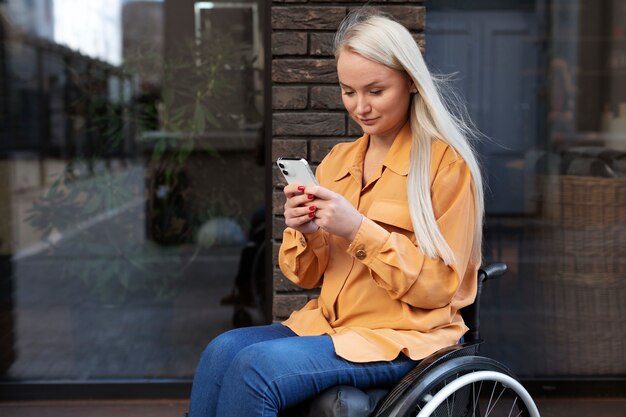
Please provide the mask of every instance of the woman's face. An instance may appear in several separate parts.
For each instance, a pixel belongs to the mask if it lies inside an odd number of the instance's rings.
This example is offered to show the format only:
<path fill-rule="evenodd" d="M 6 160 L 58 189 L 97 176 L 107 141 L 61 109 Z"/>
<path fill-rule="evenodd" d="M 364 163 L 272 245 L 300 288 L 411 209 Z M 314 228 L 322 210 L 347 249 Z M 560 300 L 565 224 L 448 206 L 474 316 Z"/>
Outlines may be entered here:
<path fill-rule="evenodd" d="M 338 76 L 342 92 L 343 103 L 350 115 L 370 137 L 374 137 L 385 140 L 393 140 L 408 118 L 410 97 L 410 91 L 412 84 L 410 78 L 405 72 L 397 71 L 379 63 L 375 62 L 349 50 L 345 49 L 340 53 L 337 63 Z"/>

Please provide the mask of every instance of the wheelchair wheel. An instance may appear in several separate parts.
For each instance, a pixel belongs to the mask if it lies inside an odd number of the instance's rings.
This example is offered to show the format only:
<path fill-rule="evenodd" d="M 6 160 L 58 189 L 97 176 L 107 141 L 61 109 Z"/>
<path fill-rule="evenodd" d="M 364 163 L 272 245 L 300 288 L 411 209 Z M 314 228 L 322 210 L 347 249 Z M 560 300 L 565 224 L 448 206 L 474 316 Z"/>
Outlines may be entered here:
<path fill-rule="evenodd" d="M 470 356 L 451 359 L 423 375 L 402 401 L 393 416 L 442 417 L 467 417 L 482 416 L 501 417 L 521 416 L 540 417 L 537 407 L 529 394 L 512 373 L 503 365 L 491 359 L 477 356 Z"/>

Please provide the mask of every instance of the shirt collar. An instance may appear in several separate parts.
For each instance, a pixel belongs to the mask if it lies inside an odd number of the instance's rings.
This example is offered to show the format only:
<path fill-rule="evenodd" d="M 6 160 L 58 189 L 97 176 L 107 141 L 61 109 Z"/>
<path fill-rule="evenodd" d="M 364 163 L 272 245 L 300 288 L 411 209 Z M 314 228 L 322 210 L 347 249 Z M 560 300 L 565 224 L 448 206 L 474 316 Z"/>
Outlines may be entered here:
<path fill-rule="evenodd" d="M 410 154 L 412 139 L 410 125 L 410 121 L 407 121 L 398 133 L 383 162 L 383 166 L 390 169 L 399 175 L 408 176 L 410 160 Z M 363 163 L 369 142 L 369 134 L 365 134 L 359 138 L 354 142 L 356 147 L 354 157 L 350 164 L 347 164 L 341 168 L 334 179 L 334 181 L 338 181 L 350 173 L 355 179 L 360 180 L 362 176 Z"/>
<path fill-rule="evenodd" d="M 410 125 L 410 121 L 407 121 L 398 133 L 383 162 L 383 166 L 393 171 L 398 175 L 407 176 L 409 171 L 411 146 L 412 142 L 412 137 Z"/>
<path fill-rule="evenodd" d="M 341 168 L 335 177 L 333 181 L 338 181 L 345 177 L 347 174 L 351 174 L 355 179 L 360 180 L 362 177 L 362 171 L 363 163 L 366 151 L 368 146 L 369 140 L 369 134 L 365 134 L 359 138 L 355 140 L 355 151 L 353 160 L 345 165 L 341 167 Z"/>

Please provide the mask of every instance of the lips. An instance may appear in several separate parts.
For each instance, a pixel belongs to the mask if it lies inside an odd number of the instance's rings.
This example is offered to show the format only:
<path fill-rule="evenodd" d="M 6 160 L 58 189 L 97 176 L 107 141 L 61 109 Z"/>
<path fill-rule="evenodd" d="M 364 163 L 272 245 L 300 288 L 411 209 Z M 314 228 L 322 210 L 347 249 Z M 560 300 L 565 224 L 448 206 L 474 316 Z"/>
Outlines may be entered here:
<path fill-rule="evenodd" d="M 359 119 L 359 122 L 366 125 L 370 125 L 374 123 L 375 123 L 378 118 L 372 118 L 368 119 Z"/>

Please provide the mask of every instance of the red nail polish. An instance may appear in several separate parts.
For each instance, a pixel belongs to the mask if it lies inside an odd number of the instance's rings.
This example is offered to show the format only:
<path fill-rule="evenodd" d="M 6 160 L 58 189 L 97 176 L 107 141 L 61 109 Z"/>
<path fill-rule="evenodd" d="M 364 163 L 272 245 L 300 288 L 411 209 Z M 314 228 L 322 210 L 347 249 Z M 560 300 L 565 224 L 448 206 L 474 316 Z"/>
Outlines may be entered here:
<path fill-rule="evenodd" d="M 309 194 L 307 195 L 308 199 L 312 200 L 314 197 L 313 195 Z"/>
<path fill-rule="evenodd" d="M 309 206 L 309 210 L 312 211 L 316 210 L 316 207 L 314 206 Z"/>
<path fill-rule="evenodd" d="M 310 218 L 314 217 L 315 213 L 313 212 L 311 212 L 308 214 Z"/>
<path fill-rule="evenodd" d="M 305 187 L 303 186 L 298 186 L 297 190 L 298 189 L 300 191 L 304 191 Z"/>

